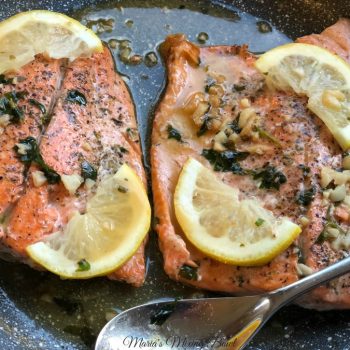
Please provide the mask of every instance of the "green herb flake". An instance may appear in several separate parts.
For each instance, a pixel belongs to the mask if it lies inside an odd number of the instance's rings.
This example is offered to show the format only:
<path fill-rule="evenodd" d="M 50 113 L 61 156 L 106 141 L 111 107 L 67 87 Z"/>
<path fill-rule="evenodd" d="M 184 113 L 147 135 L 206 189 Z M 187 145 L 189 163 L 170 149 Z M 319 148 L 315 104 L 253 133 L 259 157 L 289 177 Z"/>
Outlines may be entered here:
<path fill-rule="evenodd" d="M 231 129 L 234 133 L 239 134 L 242 130 L 239 126 L 239 115 L 237 118 L 227 125 L 227 127 Z"/>
<path fill-rule="evenodd" d="M 77 267 L 76 272 L 78 272 L 89 271 L 91 267 L 90 263 L 85 259 L 82 259 L 77 262 L 78 268 Z"/>
<path fill-rule="evenodd" d="M 66 100 L 70 102 L 85 106 L 87 103 L 87 101 L 84 95 L 85 94 L 83 94 L 77 90 L 70 90 L 67 95 Z"/>
<path fill-rule="evenodd" d="M 269 165 L 270 164 L 266 164 L 262 169 L 253 172 L 253 179 L 256 180 L 261 180 L 261 184 L 260 184 L 259 188 L 272 189 L 274 189 L 279 190 L 280 186 L 288 181 L 285 175 L 274 167 Z"/>
<path fill-rule="evenodd" d="M 309 174 L 311 170 L 310 167 L 307 166 L 303 164 L 300 164 L 299 163 L 298 168 L 302 170 L 303 174 L 304 178 L 305 177 Z"/>
<path fill-rule="evenodd" d="M 299 247 L 296 247 L 296 251 L 298 262 L 299 263 L 305 263 L 305 259 L 301 250 Z"/>
<path fill-rule="evenodd" d="M 213 117 L 207 116 L 206 116 L 203 121 L 203 122 L 200 127 L 199 131 L 197 132 L 197 136 L 199 137 L 205 134 L 209 129 L 209 124 L 212 118 Z"/>
<path fill-rule="evenodd" d="M 238 286 L 241 288 L 242 287 L 244 282 L 245 282 L 244 277 L 241 275 L 239 275 L 238 278 Z"/>
<path fill-rule="evenodd" d="M 244 90 L 245 90 L 245 86 L 244 85 L 234 84 L 233 87 L 233 92 L 240 92 Z"/>
<path fill-rule="evenodd" d="M 194 281 L 198 280 L 198 268 L 187 265 L 182 265 L 179 271 L 179 276 L 180 276 L 185 279 Z"/>
<path fill-rule="evenodd" d="M 321 244 L 327 240 L 328 238 L 328 236 L 326 230 L 324 229 L 319 235 L 316 240 L 315 243 L 317 244 Z"/>
<path fill-rule="evenodd" d="M 119 185 L 117 190 L 122 193 L 127 193 L 128 192 L 128 188 L 124 187 L 126 186 Z"/>
<path fill-rule="evenodd" d="M 327 230 L 329 228 L 334 228 L 338 230 L 340 234 L 345 235 L 348 233 L 340 226 L 332 214 L 332 210 L 333 206 L 329 205 L 326 216 L 326 222 L 322 231 L 314 243 L 321 244 L 330 238 L 328 233 Z"/>
<path fill-rule="evenodd" d="M 44 173 L 47 180 L 49 184 L 54 184 L 60 182 L 60 175 L 45 163 L 40 153 L 39 147 L 35 138 L 30 136 L 25 139 L 19 141 L 19 144 L 25 145 L 27 150 L 25 154 L 19 154 L 19 148 L 17 145 L 13 148 L 17 153 L 19 160 L 28 165 L 32 162 L 36 163 L 39 167 Z"/>
<path fill-rule="evenodd" d="M 138 134 L 138 130 L 135 128 L 127 128 L 126 131 L 130 140 L 134 142 L 138 142 L 139 138 Z"/>
<path fill-rule="evenodd" d="M 169 124 L 167 127 L 168 137 L 168 139 L 174 139 L 179 142 L 182 142 L 182 137 L 179 131 L 173 127 L 173 126 Z"/>
<path fill-rule="evenodd" d="M 209 91 L 210 87 L 216 84 L 216 80 L 209 76 L 206 80 L 206 84 L 204 90 L 207 94 Z"/>
<path fill-rule="evenodd" d="M 258 218 L 255 223 L 256 226 L 259 227 L 265 222 L 265 220 L 261 218 Z"/>
<path fill-rule="evenodd" d="M 25 92 L 17 92 L 14 91 L 6 93 L 0 97 L 0 115 L 4 115 L 5 114 L 11 116 L 10 121 L 13 123 L 19 123 L 23 121 L 24 115 L 22 108 L 20 108 L 17 104 L 19 100 L 24 98 L 25 97 L 27 93 Z"/>
<path fill-rule="evenodd" d="M 256 127 L 256 129 L 260 137 L 264 138 L 270 141 L 274 144 L 279 147 L 283 147 L 282 146 L 279 140 L 271 134 L 265 130 L 259 127 Z"/>
<path fill-rule="evenodd" d="M 84 160 L 81 164 L 81 175 L 85 180 L 87 179 L 91 179 L 95 181 L 97 178 L 97 170 L 88 162 Z"/>
<path fill-rule="evenodd" d="M 41 103 L 34 99 L 29 99 L 29 103 L 34 106 L 38 108 L 43 114 L 46 114 L 46 110 L 45 106 Z"/>
<path fill-rule="evenodd" d="M 244 175 L 245 171 L 243 170 L 238 162 L 247 158 L 249 154 L 248 152 L 241 152 L 229 150 L 224 151 L 220 152 L 212 149 L 204 149 L 202 152 L 202 156 L 208 160 L 212 164 L 214 171 L 231 172 L 237 174 Z"/>
<path fill-rule="evenodd" d="M 311 203 L 315 196 L 316 192 L 316 190 L 314 186 L 312 187 L 298 192 L 296 200 L 297 203 L 304 206 L 308 206 Z"/>
<path fill-rule="evenodd" d="M 9 84 L 13 84 L 13 82 L 14 78 L 5 78 L 7 77 L 3 74 L 0 74 L 0 84 L 9 85 Z"/>

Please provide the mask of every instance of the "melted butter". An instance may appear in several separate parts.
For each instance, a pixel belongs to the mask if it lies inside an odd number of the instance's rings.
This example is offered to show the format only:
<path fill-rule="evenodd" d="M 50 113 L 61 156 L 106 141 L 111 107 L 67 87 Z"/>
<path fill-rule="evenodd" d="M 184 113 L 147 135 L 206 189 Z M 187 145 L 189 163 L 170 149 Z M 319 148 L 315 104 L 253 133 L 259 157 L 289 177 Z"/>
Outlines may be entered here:
<path fill-rule="evenodd" d="M 182 90 L 180 92 L 177 98 L 175 107 L 184 107 L 187 102 L 192 95 L 197 92 L 204 92 L 206 77 L 207 79 L 207 74 L 203 66 L 193 67 L 186 63 L 185 70 L 185 79 Z"/>
<path fill-rule="evenodd" d="M 121 0 L 109 4 L 105 1 L 103 6 L 86 8 L 83 12 L 70 14 L 84 23 L 100 19 L 113 20 L 106 31 L 99 33 L 100 38 L 107 43 L 112 39 L 128 40 L 134 53 L 144 56 L 152 50 L 158 57 L 158 64 L 152 67 L 142 64 L 134 66 L 126 64 L 119 59 L 117 48 L 111 48 L 116 61 L 117 70 L 124 75 L 133 96 L 137 113 L 143 149 L 147 150 L 151 132 L 152 112 L 164 84 L 165 70 L 160 58 L 157 48 L 167 35 L 175 33 L 185 33 L 189 40 L 196 43 L 198 33 L 205 31 L 209 37 L 205 45 L 216 45 L 249 44 L 251 51 L 262 51 L 289 41 L 285 35 L 273 28 L 272 32 L 264 34 L 259 33 L 257 26 L 258 19 L 253 16 L 217 1 L 212 3 L 199 1 L 186 2 L 186 9 L 177 9 L 183 3 L 176 1 L 165 1 Z M 27 349 L 38 349 L 38 338 L 43 342 L 42 348 L 50 349 L 55 347 L 84 349 L 89 347 L 84 345 L 82 340 L 64 330 L 66 326 L 86 327 L 94 337 L 106 322 L 105 314 L 113 309 L 122 310 L 159 298 L 168 297 L 192 298 L 197 297 L 204 297 L 208 295 L 170 280 L 164 273 L 162 260 L 158 247 L 152 233 L 148 252 L 148 274 L 144 287 L 138 288 L 101 278 L 83 281 L 64 281 L 51 274 L 35 271 L 21 264 L 11 264 L 4 262 L 0 263 L 1 286 L 7 294 L 13 310 L 12 301 L 23 318 L 35 320 L 35 332 L 28 333 L 26 327 L 22 327 L 25 336 Z M 195 75 L 195 84 L 184 86 L 187 91 L 203 91 L 205 76 L 203 68 L 191 70 L 191 74 Z M 220 58 L 221 64 L 217 64 L 209 55 L 207 59 L 213 70 L 225 75 L 229 74 L 229 59 L 224 57 Z M 52 299 L 61 298 L 79 303 L 79 308 L 69 314 Z M 182 113 L 183 125 L 189 125 L 191 121 Z M 135 22 L 131 28 L 126 25 L 127 19 Z M 145 161 L 148 165 L 148 153 L 145 151 Z M 26 322 L 19 322 L 20 327 Z M 54 344 L 47 339 L 54 339 Z M 186 98 L 186 92 L 181 97 Z"/>

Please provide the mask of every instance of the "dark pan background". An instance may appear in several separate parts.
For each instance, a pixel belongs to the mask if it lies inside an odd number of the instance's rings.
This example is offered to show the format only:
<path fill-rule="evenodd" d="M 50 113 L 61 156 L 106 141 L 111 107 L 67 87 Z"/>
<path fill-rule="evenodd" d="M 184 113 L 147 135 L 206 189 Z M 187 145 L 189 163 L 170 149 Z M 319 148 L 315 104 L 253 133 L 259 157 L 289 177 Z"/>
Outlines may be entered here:
<path fill-rule="evenodd" d="M 0 267 L 0 350 L 43 349 L 89 349 L 96 332 L 91 335 L 87 329 L 74 330 L 78 338 L 62 331 L 61 325 L 52 323 L 48 326 L 42 321 L 43 307 L 36 297 L 38 286 L 42 289 L 63 289 L 73 297 L 80 298 L 83 289 L 92 295 L 96 289 L 96 293 L 108 290 L 106 280 L 95 282 L 82 281 L 80 286 L 70 281 L 63 282 L 45 273 L 33 272 L 27 267 L 3 262 Z M 252 350 L 263 350 L 336 349 L 343 350 L 350 349 L 350 311 L 340 311 L 317 312 L 312 310 L 305 310 L 295 306 L 289 306 L 277 314 L 264 328 L 248 348 Z M 313 32 L 318 32 L 334 22 L 340 17 L 350 16 L 350 0 L 317 1 L 311 0 L 282 0 L 278 1 L 260 0 L 226 1 L 226 4 L 233 5 L 239 9 L 266 20 L 292 39 Z M 108 4 L 106 0 L 0 0 L 0 20 L 22 11 L 38 8 L 59 11 L 69 14 L 91 6 Z M 154 103 L 158 97 L 145 95 L 140 97 L 144 107 L 137 107 L 143 145 L 148 145 L 149 133 L 150 103 Z M 157 282 L 161 285 L 155 286 L 167 295 L 184 292 L 185 288 L 169 281 L 163 276 Z M 115 283 L 116 301 L 120 295 L 117 290 L 122 290 L 134 297 L 134 303 L 145 301 L 157 293 L 146 295 Z M 172 1 L 128 1 L 128 5 L 147 6 L 152 5 L 171 6 Z M 225 1 L 213 0 L 207 2 L 207 6 L 221 6 Z M 64 305 L 67 315 L 74 309 L 75 305 Z M 150 262 L 160 266 L 161 262 L 158 255 Z M 112 1 L 113 6 L 125 5 L 125 1 Z M 185 0 L 181 2 L 186 5 L 198 3 Z M 132 93 L 136 87 L 131 86 Z M 95 321 L 91 317 L 90 324 Z M 50 318 L 49 310 L 46 317 Z M 55 327 L 61 331 L 55 331 Z"/>

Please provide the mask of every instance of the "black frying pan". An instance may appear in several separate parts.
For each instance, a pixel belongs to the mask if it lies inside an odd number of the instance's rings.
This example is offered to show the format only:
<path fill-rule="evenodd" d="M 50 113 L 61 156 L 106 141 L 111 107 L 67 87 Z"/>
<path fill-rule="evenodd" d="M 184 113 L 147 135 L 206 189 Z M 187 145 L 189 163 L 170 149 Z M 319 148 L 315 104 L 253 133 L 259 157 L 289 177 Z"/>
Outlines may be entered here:
<path fill-rule="evenodd" d="M 206 1 L 126 1 L 82 0 L 1 0 L 0 20 L 18 12 L 38 8 L 54 10 L 67 13 L 78 18 L 116 17 L 115 32 L 102 34 L 102 38 L 108 41 L 113 35 L 121 39 L 131 39 L 134 50 L 142 53 L 151 52 L 167 33 L 184 31 L 192 41 L 200 31 L 207 31 L 209 35 L 208 44 L 250 43 L 252 51 L 261 51 L 308 33 L 319 32 L 342 16 L 350 16 L 350 2 L 346 0 L 323 1 L 309 0 L 284 0 L 276 1 L 262 0 L 222 1 L 218 0 Z M 101 278 L 88 281 L 63 281 L 48 273 L 34 271 L 23 265 L 0 262 L 0 349 L 90 349 L 97 334 L 108 318 L 120 310 L 160 297 L 187 297 L 208 296 L 203 293 L 172 282 L 162 272 L 161 261 L 154 237 L 149 246 L 149 271 L 145 286 L 139 289 Z M 333 349 L 349 349 L 350 339 L 350 311 L 315 312 L 291 306 L 280 312 L 267 324 L 248 349 L 262 350 Z M 118 61 L 118 69 L 125 75 L 134 97 L 144 149 L 147 150 L 152 112 L 164 80 L 164 69 L 160 63 L 151 68 L 144 65 L 133 67 L 127 66 Z M 271 23 L 275 28 L 272 32 L 261 34 L 256 29 L 256 19 L 243 13 L 249 13 Z M 131 28 L 125 25 L 127 18 L 135 22 Z M 167 6 L 171 9 L 154 10 Z"/>

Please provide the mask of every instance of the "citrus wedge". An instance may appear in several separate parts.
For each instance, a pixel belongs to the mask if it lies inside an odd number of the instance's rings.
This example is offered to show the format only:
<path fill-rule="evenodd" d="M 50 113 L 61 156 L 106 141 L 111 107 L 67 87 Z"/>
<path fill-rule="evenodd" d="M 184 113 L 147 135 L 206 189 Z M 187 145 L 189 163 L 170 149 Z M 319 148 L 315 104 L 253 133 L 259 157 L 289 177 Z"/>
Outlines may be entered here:
<path fill-rule="evenodd" d="M 257 199 L 241 199 L 239 190 L 225 184 L 217 178 L 215 174 L 195 160 L 190 158 L 185 164 L 180 175 L 175 191 L 174 202 L 176 218 L 190 242 L 206 255 L 225 263 L 241 266 L 255 266 L 262 265 L 270 261 L 289 246 L 301 231 L 300 227 L 287 218 L 276 218 L 271 211 L 265 209 Z"/>
<path fill-rule="evenodd" d="M 266 75 L 267 84 L 283 91 L 292 90 L 298 94 L 305 95 L 309 98 L 308 103 L 308 108 L 318 116 L 327 126 L 341 147 L 345 150 L 350 148 L 350 66 L 343 60 L 339 57 L 322 48 L 313 45 L 298 43 L 291 43 L 270 50 L 261 56 L 255 63 L 257 69 Z"/>
<path fill-rule="evenodd" d="M 68 58 L 71 60 L 81 56 L 89 56 L 94 52 L 101 52 L 103 48 L 101 40 L 89 29 L 81 24 L 77 21 L 63 14 L 42 10 L 35 10 L 33 11 L 23 12 L 7 19 L 0 23 L 0 40 L 1 44 L 0 55 L 0 74 L 9 71 L 16 70 L 33 60 L 35 55 L 42 53 L 47 55 L 52 58 Z"/>
<path fill-rule="evenodd" d="M 116 174 L 102 181 L 95 194 L 87 203 L 86 214 L 75 213 L 68 223 L 63 232 L 57 232 L 49 236 L 42 241 L 28 246 L 27 251 L 30 257 L 36 262 L 48 270 L 62 277 L 75 279 L 86 278 L 108 274 L 118 268 L 132 256 L 145 238 L 150 226 L 151 210 L 147 195 L 142 182 L 130 167 L 124 164 Z"/>

